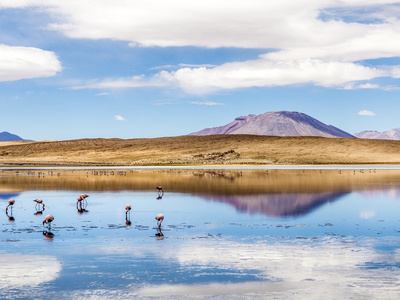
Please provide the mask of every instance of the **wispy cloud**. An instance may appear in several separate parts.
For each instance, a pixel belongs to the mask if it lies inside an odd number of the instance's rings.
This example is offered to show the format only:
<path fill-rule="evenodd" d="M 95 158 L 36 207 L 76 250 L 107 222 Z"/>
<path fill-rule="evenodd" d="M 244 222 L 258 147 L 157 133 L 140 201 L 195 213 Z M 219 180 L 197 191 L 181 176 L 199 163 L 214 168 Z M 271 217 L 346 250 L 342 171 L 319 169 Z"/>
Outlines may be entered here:
<path fill-rule="evenodd" d="M 94 96 L 104 96 L 109 95 L 109 93 L 103 92 L 104 93 L 99 93 Z"/>
<path fill-rule="evenodd" d="M 217 105 L 226 105 L 222 103 L 212 102 L 214 101 L 210 101 L 206 100 L 208 101 L 197 102 L 199 101 L 194 101 L 190 102 L 191 104 L 202 105 L 214 106 Z"/>
<path fill-rule="evenodd" d="M 115 120 L 120 121 L 125 121 L 125 118 L 120 115 L 114 115 Z"/>
<path fill-rule="evenodd" d="M 373 116 L 377 115 L 373 112 L 368 110 L 361 110 L 363 111 L 359 111 L 358 114 L 358 115 L 367 116 Z"/>
<path fill-rule="evenodd" d="M 173 105 L 181 103 L 181 101 L 175 100 L 155 100 L 153 103 L 158 106 L 165 105 Z"/>
<path fill-rule="evenodd" d="M 108 79 L 100 81 L 96 80 L 85 85 L 81 85 L 73 86 L 69 89 L 77 90 L 84 89 L 111 89 L 128 88 L 151 87 L 161 87 L 166 86 L 170 83 L 168 81 L 172 79 L 166 76 L 165 71 L 162 71 L 152 77 L 148 78 L 143 75 L 139 75 L 126 78 Z"/>
<path fill-rule="evenodd" d="M 157 66 L 150 69 L 151 70 L 158 70 L 173 69 L 186 68 L 184 67 L 195 68 L 203 67 L 206 68 L 212 68 L 217 66 L 218 65 L 208 64 L 187 64 L 181 63 L 177 65 L 169 65 Z"/>

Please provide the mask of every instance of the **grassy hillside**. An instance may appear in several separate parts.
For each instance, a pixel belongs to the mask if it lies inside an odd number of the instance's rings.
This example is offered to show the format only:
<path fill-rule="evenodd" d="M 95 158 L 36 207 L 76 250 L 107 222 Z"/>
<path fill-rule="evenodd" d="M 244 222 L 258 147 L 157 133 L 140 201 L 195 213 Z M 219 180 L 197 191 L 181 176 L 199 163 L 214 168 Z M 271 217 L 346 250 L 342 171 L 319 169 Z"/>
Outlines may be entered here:
<path fill-rule="evenodd" d="M 215 135 L 213 136 L 186 136 L 145 139 L 87 139 L 60 141 L 6 143 L 0 143 L 0 165 L 110 165 L 158 165 L 181 164 L 352 164 L 375 163 L 400 163 L 400 141 L 337 138 L 305 137 L 280 137 L 245 135 Z"/>

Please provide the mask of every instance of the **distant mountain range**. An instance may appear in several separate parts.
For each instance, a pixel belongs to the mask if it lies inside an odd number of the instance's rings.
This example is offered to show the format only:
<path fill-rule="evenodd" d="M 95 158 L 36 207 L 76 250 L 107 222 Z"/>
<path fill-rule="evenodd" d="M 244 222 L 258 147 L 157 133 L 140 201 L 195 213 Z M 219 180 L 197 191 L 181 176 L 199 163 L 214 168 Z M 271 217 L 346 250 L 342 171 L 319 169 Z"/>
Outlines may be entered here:
<path fill-rule="evenodd" d="M 400 140 L 400 128 L 398 128 L 382 132 L 368 130 L 357 133 L 353 135 L 334 126 L 325 124 L 314 118 L 306 114 L 298 112 L 282 111 L 276 111 L 257 115 L 252 115 L 238 117 L 228 124 L 222 126 L 204 129 L 190 134 L 197 136 L 228 134 L 243 134 L 256 135 L 279 136 L 317 136 L 333 138 L 350 138 L 373 139 Z M 0 141 L 31 141 L 21 138 L 20 136 L 4 131 L 0 133 Z"/>
<path fill-rule="evenodd" d="M 5 132 L 0 132 L 0 141 L 25 141 L 20 136 L 4 131 Z"/>
<path fill-rule="evenodd" d="M 229 124 L 218 127 L 204 129 L 190 134 L 199 136 L 221 134 L 246 134 L 257 135 L 280 136 L 317 136 L 335 138 L 353 138 L 356 137 L 338 128 L 331 125 L 327 125 L 303 113 L 284 111 L 278 111 L 274 112 L 268 112 L 263 114 L 257 115 L 242 116 L 237 118 Z"/>
<path fill-rule="evenodd" d="M 363 131 L 355 134 L 355 135 L 357 138 L 368 139 L 381 139 L 396 140 L 400 140 L 400 128 L 395 128 L 397 129 L 394 129 L 382 132 L 374 131 Z"/>

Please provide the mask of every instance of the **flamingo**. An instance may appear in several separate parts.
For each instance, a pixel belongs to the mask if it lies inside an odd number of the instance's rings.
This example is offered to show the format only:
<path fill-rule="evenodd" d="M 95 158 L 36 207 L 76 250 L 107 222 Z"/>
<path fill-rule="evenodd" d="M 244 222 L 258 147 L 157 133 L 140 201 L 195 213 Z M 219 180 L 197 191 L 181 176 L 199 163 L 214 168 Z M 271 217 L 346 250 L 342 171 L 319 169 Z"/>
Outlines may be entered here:
<path fill-rule="evenodd" d="M 13 206 L 15 202 L 15 200 L 14 199 L 10 199 L 8 202 L 8 205 L 6 207 L 6 214 L 8 210 L 9 205 L 10 206 Z"/>
<path fill-rule="evenodd" d="M 158 186 L 155 188 L 159 191 L 157 192 L 164 194 L 164 192 L 162 186 Z"/>
<path fill-rule="evenodd" d="M 86 199 L 86 198 L 90 196 L 86 194 L 81 194 L 77 199 L 79 202 Z"/>
<path fill-rule="evenodd" d="M 39 206 L 39 209 L 41 204 L 43 209 L 43 211 L 45 206 L 42 199 L 36 199 L 32 201 L 36 202 L 36 205 Z"/>
<path fill-rule="evenodd" d="M 132 208 L 130 204 L 128 204 L 125 206 L 126 211 L 126 215 L 127 215 L 129 211 L 130 214 L 130 211 Z"/>
<path fill-rule="evenodd" d="M 45 222 L 50 227 L 51 222 L 55 219 L 54 218 L 52 215 L 47 215 L 44 220 L 43 223 L 44 226 Z"/>
<path fill-rule="evenodd" d="M 81 194 L 77 199 L 77 207 L 78 211 L 84 209 L 86 209 L 87 205 L 87 200 L 86 200 L 85 199 L 90 196 L 86 194 Z M 81 204 L 85 202 L 86 201 L 86 206 Z"/>
<path fill-rule="evenodd" d="M 159 222 L 158 225 L 159 229 L 161 226 L 161 224 L 164 219 L 164 215 L 163 214 L 159 214 L 155 216 L 155 219 Z"/>

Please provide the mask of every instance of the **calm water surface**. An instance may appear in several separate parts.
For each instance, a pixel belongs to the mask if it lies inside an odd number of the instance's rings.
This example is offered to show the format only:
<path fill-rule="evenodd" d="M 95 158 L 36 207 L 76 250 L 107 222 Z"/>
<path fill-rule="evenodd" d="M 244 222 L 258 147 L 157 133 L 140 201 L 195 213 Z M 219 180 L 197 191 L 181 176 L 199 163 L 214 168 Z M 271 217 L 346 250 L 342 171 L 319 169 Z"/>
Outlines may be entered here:
<path fill-rule="evenodd" d="M 37 299 L 54 297 L 58 299 L 125 299 L 129 298 L 142 299 L 202 299 L 275 299 L 397 299 L 400 295 L 400 170 L 360 170 L 83 170 L 3 171 L 0 175 L 0 299 Z M 50 228 L 41 224 L 47 213 L 56 217 Z M 82 192 L 91 195 L 82 206 L 77 206 L 77 198 Z M 160 230 L 154 218 L 159 213 L 166 215 Z M 32 201 L 38 198 L 44 199 L 45 207 L 44 211 Z M 17 200 L 6 215 L 5 208 L 9 199 Z M 133 205 L 129 216 L 125 217 L 125 204 Z M 166 192 L 162 195 L 154 188 L 161 184 Z"/>

